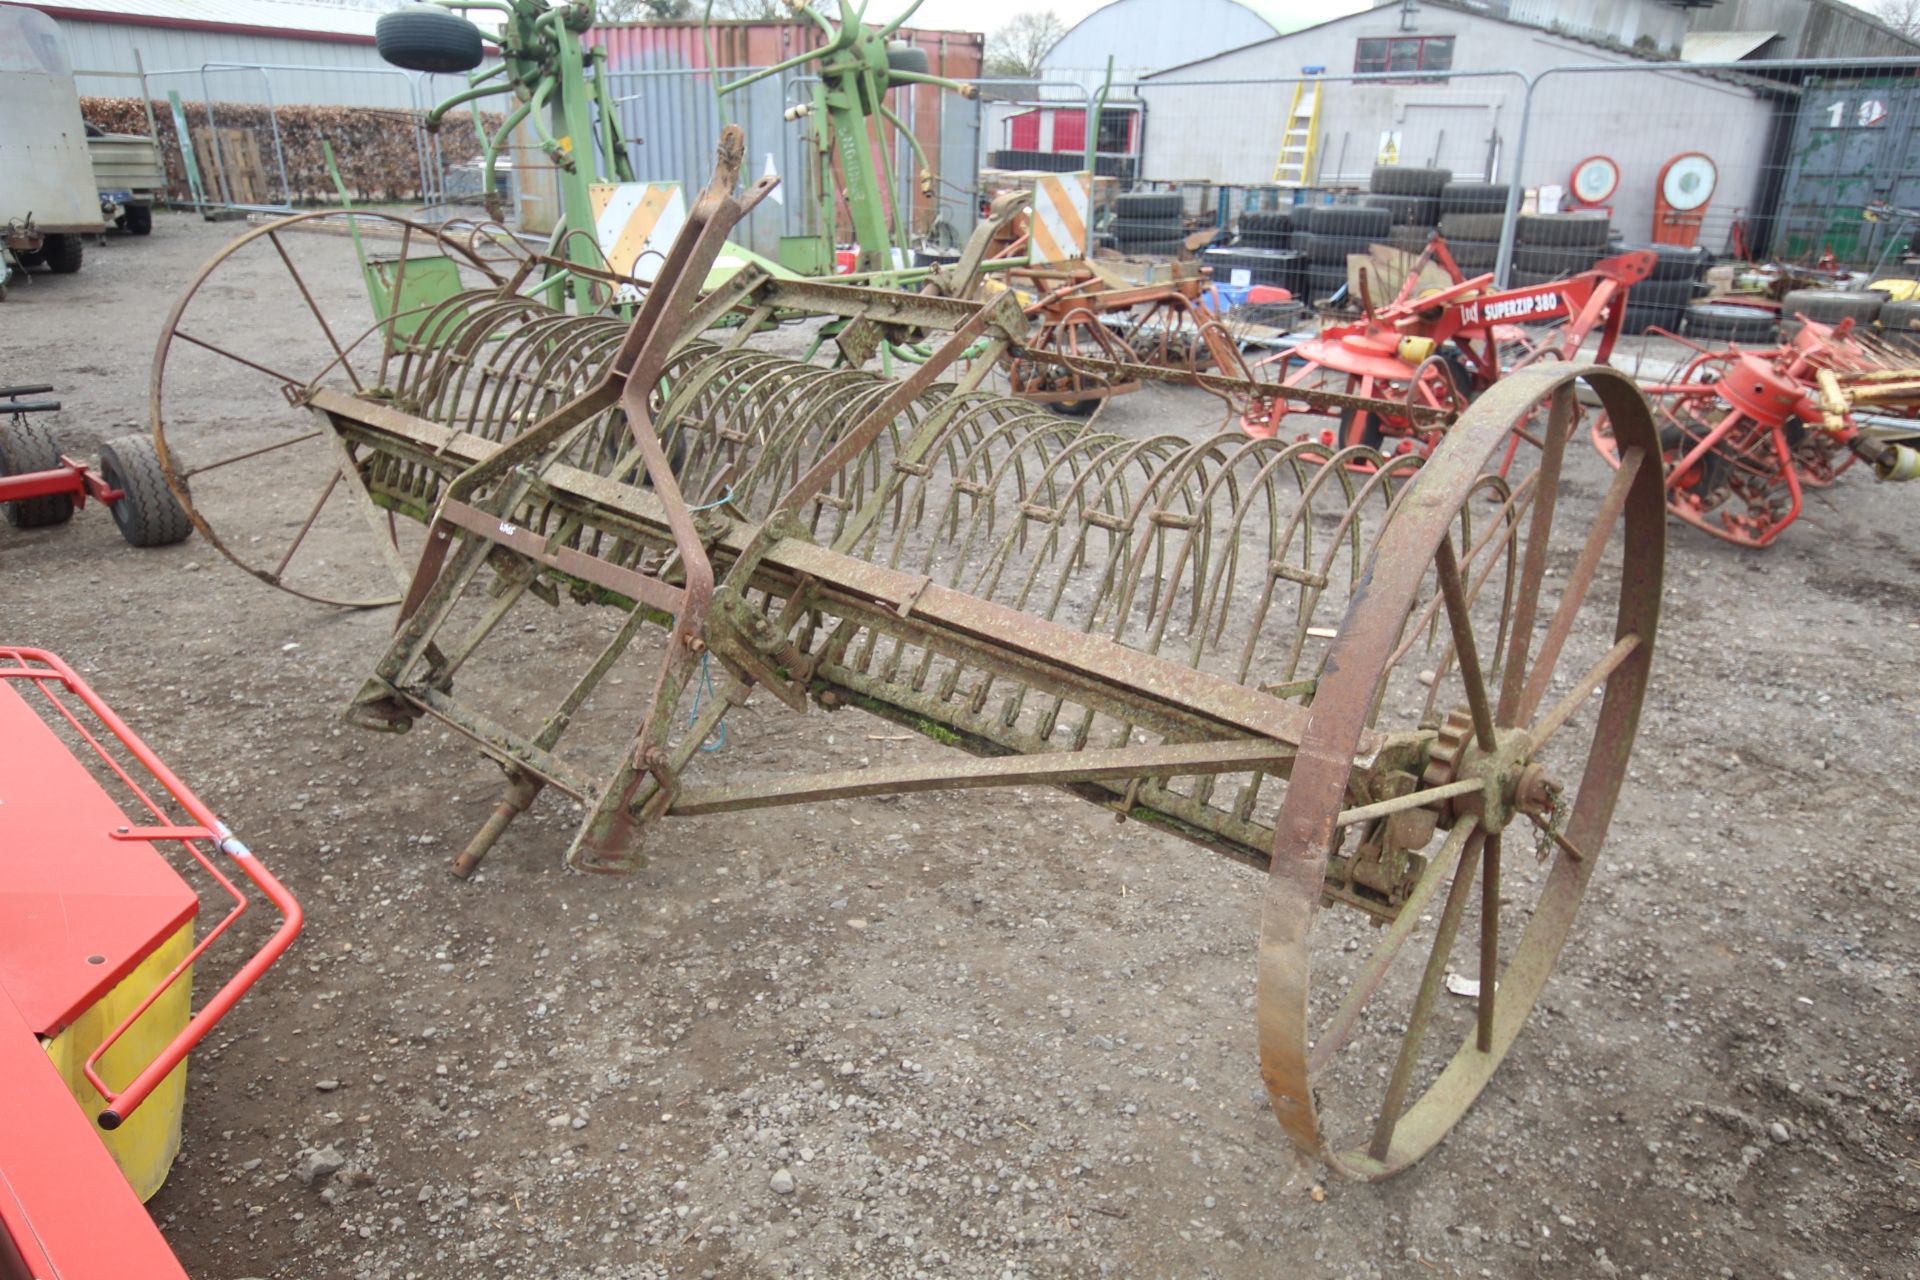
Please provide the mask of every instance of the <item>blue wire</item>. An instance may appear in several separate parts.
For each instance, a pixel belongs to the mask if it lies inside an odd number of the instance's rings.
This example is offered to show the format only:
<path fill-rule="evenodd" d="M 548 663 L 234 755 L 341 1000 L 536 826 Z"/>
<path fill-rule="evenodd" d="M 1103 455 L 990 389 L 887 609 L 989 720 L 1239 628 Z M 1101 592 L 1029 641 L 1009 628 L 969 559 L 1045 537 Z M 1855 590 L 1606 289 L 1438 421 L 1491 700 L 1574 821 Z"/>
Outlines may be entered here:
<path fill-rule="evenodd" d="M 689 715 L 689 729 L 696 722 L 703 695 L 718 696 L 710 676 L 710 653 L 702 653 L 701 680 L 696 688 Z M 717 740 L 702 744 L 698 750 L 709 753 L 716 752 L 725 746 L 727 738 L 727 728 L 724 718 L 717 727 Z"/>
<path fill-rule="evenodd" d="M 723 489 L 722 497 L 713 502 L 699 505 L 688 508 L 689 512 L 699 512 L 713 509 L 732 502 L 731 485 Z"/>

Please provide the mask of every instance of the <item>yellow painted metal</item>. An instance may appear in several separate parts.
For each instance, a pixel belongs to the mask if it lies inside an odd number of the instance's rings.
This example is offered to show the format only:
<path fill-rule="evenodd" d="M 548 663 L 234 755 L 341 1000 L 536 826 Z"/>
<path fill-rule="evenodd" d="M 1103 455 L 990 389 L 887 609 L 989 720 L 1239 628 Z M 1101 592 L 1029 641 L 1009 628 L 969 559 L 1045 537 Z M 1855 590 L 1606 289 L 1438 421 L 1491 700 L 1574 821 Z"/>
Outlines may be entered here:
<path fill-rule="evenodd" d="M 1433 339 L 1419 336 L 1408 336 L 1401 339 L 1397 348 L 1397 354 L 1402 361 L 1410 365 L 1418 365 L 1433 354 L 1436 345 Z"/>
<path fill-rule="evenodd" d="M 1303 187 L 1312 186 L 1318 139 L 1318 124 L 1322 85 L 1318 75 L 1306 75 L 1296 83 L 1272 180 L 1277 185 Z"/>
<path fill-rule="evenodd" d="M 195 926 L 191 918 L 100 1000 L 44 1045 L 48 1054 L 82 1109 L 93 1119 L 107 1104 L 83 1072 L 87 1058 L 192 950 Z M 183 1060 L 117 1130 L 94 1128 L 143 1202 L 161 1187 L 180 1148 L 187 1065 Z M 123 1087 L 185 1028 L 191 1015 L 191 970 L 163 994 L 100 1060 L 98 1075 L 113 1088 Z"/>

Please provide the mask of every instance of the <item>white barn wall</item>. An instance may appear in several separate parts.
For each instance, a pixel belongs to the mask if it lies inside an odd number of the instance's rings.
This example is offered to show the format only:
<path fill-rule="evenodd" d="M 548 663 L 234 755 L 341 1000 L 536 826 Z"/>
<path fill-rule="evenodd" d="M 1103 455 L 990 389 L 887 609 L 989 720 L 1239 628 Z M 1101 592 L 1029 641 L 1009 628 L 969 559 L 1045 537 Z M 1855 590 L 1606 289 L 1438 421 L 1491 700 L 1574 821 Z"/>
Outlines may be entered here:
<path fill-rule="evenodd" d="M 1536 78 L 1554 67 L 1616 62 L 1631 68 L 1635 60 L 1597 45 L 1433 5 L 1420 11 L 1411 32 L 1403 31 L 1398 8 L 1358 14 L 1147 77 L 1133 91 L 1147 106 L 1143 176 L 1150 180 L 1269 184 L 1296 75 L 1302 67 L 1322 65 L 1332 74 L 1351 73 L 1358 38 L 1407 34 L 1454 37 L 1453 77 L 1444 83 L 1329 82 L 1323 87 L 1318 185 L 1365 187 L 1383 131 L 1401 132 L 1403 164 L 1447 167 L 1461 180 L 1509 180 L 1526 90 L 1518 76 L 1463 76 L 1466 71 L 1517 70 Z M 1625 72 L 1594 77 L 1549 77 L 1536 92 L 1534 126 L 1523 183 L 1566 183 L 1573 166 L 1588 154 L 1609 153 L 1622 168 L 1622 188 L 1614 202 L 1616 222 L 1630 237 L 1650 234 L 1653 190 L 1660 165 L 1677 152 L 1699 149 L 1714 157 L 1722 177 L 1708 226 L 1755 202 L 1774 113 L 1770 101 L 1743 87 L 1698 74 Z M 1210 82 L 1282 79 L 1284 83 L 1242 84 Z"/>

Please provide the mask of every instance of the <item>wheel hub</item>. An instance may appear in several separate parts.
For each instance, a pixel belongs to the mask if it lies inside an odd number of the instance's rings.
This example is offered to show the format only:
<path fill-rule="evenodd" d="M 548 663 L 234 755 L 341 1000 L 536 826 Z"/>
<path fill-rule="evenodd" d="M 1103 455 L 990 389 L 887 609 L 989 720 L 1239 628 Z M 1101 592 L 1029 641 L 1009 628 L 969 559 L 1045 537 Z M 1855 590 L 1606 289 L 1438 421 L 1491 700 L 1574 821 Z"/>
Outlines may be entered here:
<path fill-rule="evenodd" d="M 1524 729 L 1496 729 L 1496 749 L 1487 752 L 1476 738 L 1470 711 L 1462 706 L 1448 715 L 1431 746 L 1421 785 L 1431 788 L 1466 779 L 1479 779 L 1482 789 L 1452 798 L 1442 803 L 1442 826 L 1449 826 L 1468 814 L 1478 818 L 1480 829 L 1490 834 L 1502 831 L 1519 814 L 1550 819 L 1562 789 L 1543 766 L 1529 759 L 1534 745 Z"/>

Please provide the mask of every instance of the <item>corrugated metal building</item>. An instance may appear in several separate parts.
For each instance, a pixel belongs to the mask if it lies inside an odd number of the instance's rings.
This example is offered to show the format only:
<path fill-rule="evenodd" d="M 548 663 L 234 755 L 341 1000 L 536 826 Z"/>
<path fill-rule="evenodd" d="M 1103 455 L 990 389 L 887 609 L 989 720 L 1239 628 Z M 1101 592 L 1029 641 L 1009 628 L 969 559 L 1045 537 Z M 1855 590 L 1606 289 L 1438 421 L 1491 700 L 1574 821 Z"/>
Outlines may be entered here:
<path fill-rule="evenodd" d="M 1905 57 L 1920 53 L 1920 44 L 1904 36 L 1859 7 L 1830 0 L 1721 0 L 1690 14 L 1684 57 L 1690 61 L 1706 61 L 1716 56 L 1753 61 L 1802 58 Z"/>
<path fill-rule="evenodd" d="M 706 181 L 722 122 L 714 86 L 741 77 L 747 69 L 774 65 L 823 44 L 822 32 L 811 22 L 719 22 L 704 30 L 699 22 L 612 24 L 587 32 L 586 43 L 607 48 L 611 83 L 639 179 L 679 181 L 695 189 Z M 973 223 L 980 126 L 979 104 L 932 86 L 889 92 L 887 105 L 907 124 L 940 181 L 932 198 L 921 193 L 915 175 L 920 165 L 903 141 L 888 155 L 897 177 L 895 201 L 913 210 L 913 230 L 925 234 L 941 221 L 962 238 Z M 784 178 L 779 200 L 765 202 L 749 220 L 743 238 L 760 253 L 777 253 L 780 236 L 815 234 L 827 229 L 811 225 L 814 202 L 803 194 L 812 172 L 804 122 L 785 120 L 785 109 L 806 100 L 811 85 L 803 66 L 728 96 L 727 114 L 745 130 L 752 176 L 771 170 Z M 930 73 L 959 81 L 979 78 L 985 38 L 979 33 L 902 28 L 896 36 L 927 52 Z"/>
<path fill-rule="evenodd" d="M 67 39 L 82 96 L 138 96 L 136 72 L 142 63 L 151 76 L 150 93 L 158 98 L 171 88 L 189 100 L 284 103 L 405 107 L 432 102 L 458 88 L 461 77 L 417 77 L 388 66 L 378 58 L 372 33 L 379 14 L 402 5 L 403 0 L 36 0 L 30 5 L 53 17 Z M 312 69 L 272 71 L 270 83 L 259 71 L 212 68 L 212 62 Z"/>

